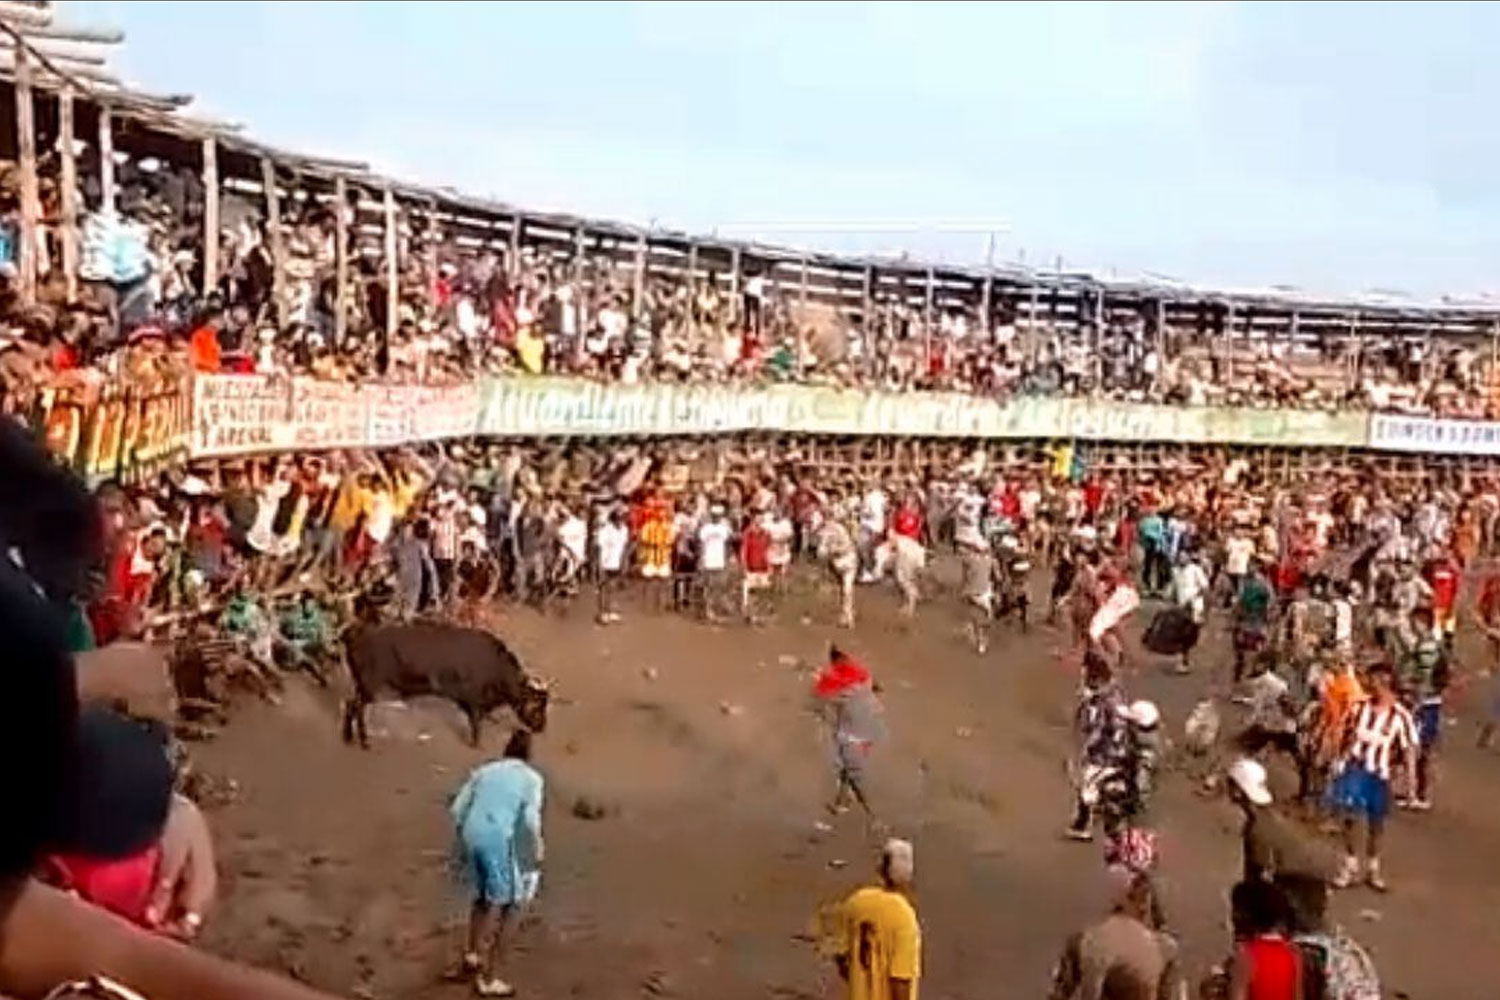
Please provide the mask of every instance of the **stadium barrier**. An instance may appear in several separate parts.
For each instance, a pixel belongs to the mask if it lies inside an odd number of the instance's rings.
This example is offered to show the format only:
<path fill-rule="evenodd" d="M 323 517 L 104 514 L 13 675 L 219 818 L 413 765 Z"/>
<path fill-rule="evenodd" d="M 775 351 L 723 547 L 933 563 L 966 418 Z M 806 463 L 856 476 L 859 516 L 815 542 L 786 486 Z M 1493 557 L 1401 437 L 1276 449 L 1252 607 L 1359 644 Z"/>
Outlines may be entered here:
<path fill-rule="evenodd" d="M 1029 439 L 1333 448 L 1468 455 L 1500 455 L 1500 423 L 1308 410 L 1170 406 L 1075 398 L 1021 397 L 1003 401 L 961 394 L 871 392 L 808 386 L 742 387 L 656 384 L 622 385 L 552 377 L 489 378 L 453 386 L 336 383 L 303 377 L 208 375 L 146 391 L 83 395 L 61 391 L 41 393 L 28 418 L 60 457 L 92 481 L 139 478 L 181 458 L 217 458 L 302 450 L 384 447 L 473 436 L 514 438 L 535 437 L 683 436 L 749 432 L 974 439 Z"/>

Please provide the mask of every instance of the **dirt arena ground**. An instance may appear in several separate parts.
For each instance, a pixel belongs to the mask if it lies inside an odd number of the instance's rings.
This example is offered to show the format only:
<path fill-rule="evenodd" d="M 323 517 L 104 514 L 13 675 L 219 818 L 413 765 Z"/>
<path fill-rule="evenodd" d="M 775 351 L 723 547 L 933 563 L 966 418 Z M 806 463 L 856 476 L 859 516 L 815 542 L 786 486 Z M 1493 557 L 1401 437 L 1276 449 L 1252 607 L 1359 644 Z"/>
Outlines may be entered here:
<path fill-rule="evenodd" d="M 854 815 L 820 833 L 831 773 L 826 738 L 807 710 L 810 677 L 833 638 L 867 661 L 884 685 L 890 735 L 873 773 L 878 808 L 917 847 L 919 911 L 925 932 L 924 999 L 1041 996 L 1063 936 L 1100 914 L 1100 849 L 1060 839 L 1070 802 L 1062 766 L 1075 676 L 1056 659 L 1057 633 L 1004 634 L 984 659 L 964 644 L 956 597 L 940 595 L 925 605 L 912 629 L 897 624 L 893 596 L 865 589 L 856 631 L 833 630 L 831 598 L 796 593 L 769 627 L 711 627 L 628 607 L 626 623 L 603 630 L 590 623 L 585 601 L 562 618 L 504 607 L 495 626 L 532 670 L 554 679 L 558 695 L 537 761 L 548 781 L 545 823 L 548 855 L 541 899 L 513 949 L 507 976 L 529 997 L 811 998 L 838 995 L 834 975 L 817 957 L 809 936 L 816 907 L 868 878 L 874 842 Z M 465 996 L 439 977 L 458 949 L 466 904 L 446 877 L 447 802 L 471 766 L 500 753 L 508 718 L 489 729 L 481 751 L 466 747 L 458 714 L 442 704 L 379 707 L 371 715 L 374 748 L 366 753 L 339 743 L 335 696 L 294 684 L 282 705 L 247 704 L 218 740 L 197 750 L 201 767 L 238 783 L 238 796 L 212 816 L 221 850 L 225 892 L 206 939 L 212 949 L 292 974 L 336 993 L 370 998 Z M 1391 995 L 1430 1000 L 1491 998 L 1500 926 L 1500 798 L 1492 792 L 1500 759 L 1474 750 L 1471 709 L 1449 732 L 1438 811 L 1395 819 L 1386 858 L 1394 892 L 1347 891 L 1336 902 L 1338 917 L 1372 949 Z M 1225 952 L 1227 897 L 1238 863 L 1237 814 L 1226 802 L 1196 795 L 1185 776 L 1171 775 L 1158 796 L 1168 911 L 1195 977 Z M 1131 690 L 1160 699 L 1173 737 L 1194 700 L 1211 684 L 1224 685 L 1223 635 L 1212 632 L 1196 677 L 1168 677 L 1152 662 L 1138 662 Z M 604 818 L 583 821 L 571 812 L 580 796 L 607 807 Z"/>

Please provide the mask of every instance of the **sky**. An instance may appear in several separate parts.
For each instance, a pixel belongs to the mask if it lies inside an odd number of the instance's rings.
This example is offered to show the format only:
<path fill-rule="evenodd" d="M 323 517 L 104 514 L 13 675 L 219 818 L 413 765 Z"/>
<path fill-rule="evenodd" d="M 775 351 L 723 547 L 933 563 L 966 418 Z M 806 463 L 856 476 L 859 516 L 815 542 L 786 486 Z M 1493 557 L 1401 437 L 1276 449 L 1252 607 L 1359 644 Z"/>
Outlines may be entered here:
<path fill-rule="evenodd" d="M 897 251 L 940 262 L 996 261 L 1086 269 L 1119 277 L 1156 276 L 1229 288 L 1285 286 L 1321 293 L 1397 292 L 1421 299 L 1500 292 L 1500 140 L 1491 105 L 1500 92 L 1500 6 L 1456 4 L 758 4 L 212 3 L 64 2 L 66 21 L 123 28 L 128 39 L 113 61 L 128 81 L 157 93 L 195 93 L 203 109 L 244 124 L 252 136 L 299 151 L 357 158 L 387 174 L 531 207 L 834 250 Z"/>

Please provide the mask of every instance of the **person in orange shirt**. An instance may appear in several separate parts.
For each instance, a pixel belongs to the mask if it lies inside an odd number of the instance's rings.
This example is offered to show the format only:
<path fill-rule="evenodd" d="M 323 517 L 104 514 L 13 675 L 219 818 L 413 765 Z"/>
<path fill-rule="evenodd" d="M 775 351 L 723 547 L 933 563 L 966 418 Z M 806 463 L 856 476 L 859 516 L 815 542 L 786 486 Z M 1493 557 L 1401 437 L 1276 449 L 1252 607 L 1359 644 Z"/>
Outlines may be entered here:
<path fill-rule="evenodd" d="M 195 371 L 205 373 L 220 373 L 222 364 L 219 331 L 222 319 L 221 310 L 210 308 L 189 337 L 189 356 Z"/>
<path fill-rule="evenodd" d="M 672 503 L 659 492 L 653 492 L 644 503 L 632 511 L 632 530 L 637 542 L 640 573 L 647 582 L 653 605 L 659 609 L 664 607 L 666 602 L 666 581 L 672 577 L 671 559 L 675 535 Z"/>
<path fill-rule="evenodd" d="M 1312 745 L 1308 772 L 1302 784 L 1304 797 L 1314 800 L 1321 790 L 1321 781 L 1337 758 L 1342 749 L 1347 728 L 1354 708 L 1366 699 L 1366 692 L 1355 671 L 1351 661 L 1344 659 L 1326 672 L 1322 680 L 1318 712 L 1310 734 Z"/>

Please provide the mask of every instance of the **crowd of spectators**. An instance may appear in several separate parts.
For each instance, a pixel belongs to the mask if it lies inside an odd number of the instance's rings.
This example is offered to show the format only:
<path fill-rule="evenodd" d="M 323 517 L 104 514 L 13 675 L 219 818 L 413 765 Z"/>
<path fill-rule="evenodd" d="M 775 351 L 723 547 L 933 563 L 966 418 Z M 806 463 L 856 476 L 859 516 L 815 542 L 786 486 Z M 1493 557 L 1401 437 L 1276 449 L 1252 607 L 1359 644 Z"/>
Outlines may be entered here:
<path fill-rule="evenodd" d="M 397 269 L 388 269 L 384 242 L 351 225 L 347 286 L 341 304 L 336 278 L 336 213 L 354 210 L 313 196 L 282 199 L 279 228 L 283 266 L 278 282 L 262 197 L 226 187 L 219 196 L 218 280 L 204 289 L 204 188 L 197 170 L 146 158 L 120 162 L 115 211 L 102 211 L 98 178 L 84 175 L 78 288 L 70 298 L 62 272 L 57 186 L 43 170 L 38 304 L 22 308 L 14 286 L 0 294 L 0 374 L 11 409 L 43 387 L 179 378 L 189 371 L 312 375 L 328 379 L 443 382 L 485 373 L 559 373 L 626 383 L 665 381 L 704 383 L 780 381 L 893 390 L 947 390 L 989 395 L 1083 395 L 1141 402 L 1372 410 L 1471 417 L 1494 416 L 1491 358 L 1484 345 L 1436 338 L 1224 336 L 1219 325 L 1178 328 L 1150 309 L 1097 312 L 1090 300 L 1064 320 L 1021 316 L 1015 303 L 1002 299 L 986 318 L 978 305 L 935 305 L 877 287 L 864 314 L 811 304 L 756 263 L 734 281 L 724 272 L 665 273 L 617 251 L 581 256 L 538 245 L 480 247 L 452 238 L 414 212 L 403 226 Z M 14 170 L 0 175 L 0 270 L 14 278 L 18 237 Z"/>

